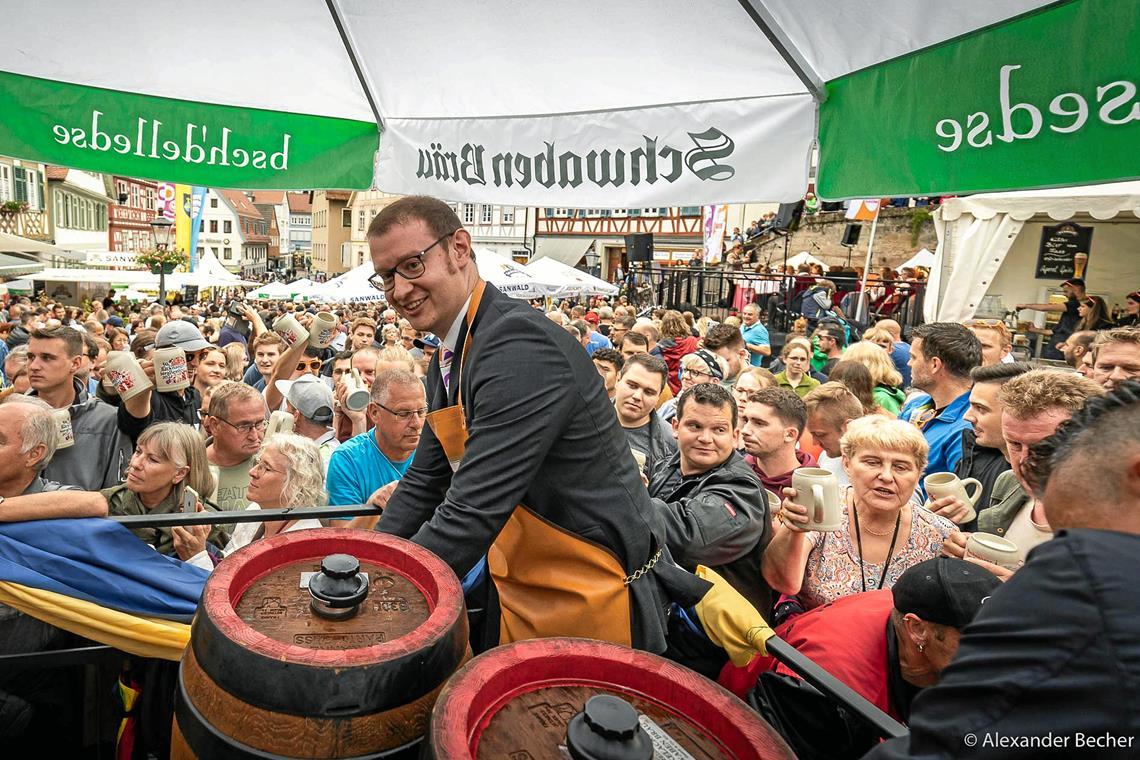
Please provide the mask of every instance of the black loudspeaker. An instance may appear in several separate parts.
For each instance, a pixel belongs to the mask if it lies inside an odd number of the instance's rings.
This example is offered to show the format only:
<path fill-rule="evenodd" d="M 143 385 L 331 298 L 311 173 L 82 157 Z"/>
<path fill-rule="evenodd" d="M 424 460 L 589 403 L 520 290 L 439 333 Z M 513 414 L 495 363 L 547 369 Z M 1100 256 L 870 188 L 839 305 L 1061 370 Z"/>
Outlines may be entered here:
<path fill-rule="evenodd" d="M 862 226 L 858 224 L 848 223 L 845 228 L 840 245 L 847 247 L 855 247 L 858 243 L 860 238 Z"/>
<path fill-rule="evenodd" d="M 780 204 L 774 227 L 778 230 L 785 231 L 793 231 L 797 229 L 805 206 L 804 201 L 800 201 L 794 204 Z"/>
<path fill-rule="evenodd" d="M 624 236 L 627 253 L 627 258 L 629 262 L 649 262 L 653 261 L 653 235 L 650 233 L 637 233 Z"/>

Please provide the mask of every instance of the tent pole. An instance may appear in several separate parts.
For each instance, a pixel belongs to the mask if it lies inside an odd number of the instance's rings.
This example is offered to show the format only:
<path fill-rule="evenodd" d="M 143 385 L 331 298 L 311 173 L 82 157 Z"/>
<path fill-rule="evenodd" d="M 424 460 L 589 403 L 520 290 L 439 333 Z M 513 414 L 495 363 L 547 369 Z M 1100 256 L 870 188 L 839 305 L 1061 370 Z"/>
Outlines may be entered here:
<path fill-rule="evenodd" d="M 775 18 L 761 0 L 738 0 L 743 9 L 767 38 L 817 102 L 822 104 L 827 98 L 825 85 L 822 79 L 791 41 L 777 23 Z"/>
<path fill-rule="evenodd" d="M 872 259 L 873 246 L 876 232 L 878 215 L 877 209 L 872 222 L 864 268 L 864 272 L 862 277 L 855 320 L 857 323 L 861 323 L 864 317 L 869 315 L 864 314 L 864 307 L 866 303 L 866 290 L 867 280 Z"/>

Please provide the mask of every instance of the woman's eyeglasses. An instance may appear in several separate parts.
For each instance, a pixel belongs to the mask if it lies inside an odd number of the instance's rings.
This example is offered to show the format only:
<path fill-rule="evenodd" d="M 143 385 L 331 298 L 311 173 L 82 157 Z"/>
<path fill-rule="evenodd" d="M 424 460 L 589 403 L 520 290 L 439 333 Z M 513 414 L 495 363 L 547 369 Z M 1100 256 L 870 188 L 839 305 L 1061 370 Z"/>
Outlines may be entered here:
<path fill-rule="evenodd" d="M 712 374 L 691 368 L 685 368 L 683 371 L 683 376 L 692 380 L 703 381 L 711 380 L 714 376 Z"/>

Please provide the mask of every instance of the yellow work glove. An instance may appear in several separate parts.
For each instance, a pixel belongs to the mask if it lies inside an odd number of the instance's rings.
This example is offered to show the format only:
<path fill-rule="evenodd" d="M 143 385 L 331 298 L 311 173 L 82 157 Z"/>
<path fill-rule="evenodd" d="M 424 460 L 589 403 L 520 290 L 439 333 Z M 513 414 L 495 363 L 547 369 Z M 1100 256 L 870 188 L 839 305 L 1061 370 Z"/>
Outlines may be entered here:
<path fill-rule="evenodd" d="M 745 667 L 757 653 L 766 654 L 765 642 L 775 633 L 752 604 L 724 579 L 711 569 L 698 565 L 695 574 L 714 585 L 696 605 L 695 609 L 706 634 L 712 642 L 727 652 L 733 664 L 739 667 Z"/>

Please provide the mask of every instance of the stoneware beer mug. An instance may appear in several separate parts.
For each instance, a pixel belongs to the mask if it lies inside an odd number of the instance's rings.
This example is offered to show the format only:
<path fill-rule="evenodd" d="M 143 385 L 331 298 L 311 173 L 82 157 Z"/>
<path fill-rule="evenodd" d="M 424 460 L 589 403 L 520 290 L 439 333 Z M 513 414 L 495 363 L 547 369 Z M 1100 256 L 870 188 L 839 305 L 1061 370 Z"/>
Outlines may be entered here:
<path fill-rule="evenodd" d="M 631 448 L 631 452 L 640 471 L 644 473 L 646 468 L 647 460 L 646 454 L 638 450 Z"/>
<path fill-rule="evenodd" d="M 337 320 L 335 316 L 326 312 L 319 312 L 314 316 L 310 326 L 310 332 L 308 342 L 311 347 L 322 349 L 330 345 L 335 337 L 337 330 Z"/>
<path fill-rule="evenodd" d="M 308 341 L 309 337 L 309 332 L 304 329 L 292 314 L 287 313 L 276 320 L 273 325 L 273 330 L 283 339 L 287 346 L 291 347 L 298 342 Z"/>
<path fill-rule="evenodd" d="M 928 475 L 924 480 L 924 485 L 929 498 L 933 500 L 950 496 L 954 496 L 971 506 L 970 514 L 961 522 L 968 522 L 976 518 L 976 512 L 973 508 L 982 492 L 983 486 L 981 482 L 974 478 L 960 479 L 956 474 L 949 472 L 941 472 Z M 974 489 L 972 494 L 967 491 L 967 485 L 972 485 Z"/>
<path fill-rule="evenodd" d="M 61 409 L 52 409 L 52 415 L 56 422 L 58 431 L 58 435 L 57 450 L 71 447 L 75 441 L 70 410 L 68 407 Z"/>
<path fill-rule="evenodd" d="M 292 414 L 283 410 L 276 410 L 270 414 L 265 435 L 265 439 L 277 433 L 289 433 L 293 432 L 294 427 L 294 418 Z"/>
<path fill-rule="evenodd" d="M 839 531 L 842 527 L 842 517 L 840 507 L 838 481 L 836 475 L 825 469 L 807 467 L 794 469 L 792 477 L 792 486 L 797 492 L 795 502 L 807 507 L 809 520 L 806 529 L 823 532 Z"/>
<path fill-rule="evenodd" d="M 156 389 L 161 392 L 174 391 L 187 388 L 190 384 L 190 378 L 185 353 L 182 349 L 175 347 L 168 347 L 155 350 L 151 357 L 154 367 Z"/>
<path fill-rule="evenodd" d="M 1019 567 L 1022 560 L 1021 552 L 1016 544 L 1003 537 L 988 533 L 975 532 L 970 534 L 966 544 L 965 557 L 973 557 L 993 563 L 1011 570 L 1015 570 Z"/>
<path fill-rule="evenodd" d="M 350 374 L 343 375 L 341 382 L 346 385 L 345 406 L 352 411 L 361 411 L 366 408 L 370 400 L 370 392 L 360 375 L 359 370 L 353 368 Z"/>
<path fill-rule="evenodd" d="M 111 351 L 108 355 L 105 373 L 105 378 L 122 400 L 129 400 L 141 392 L 153 387 L 153 383 L 142 369 L 134 355 L 128 351 Z"/>

